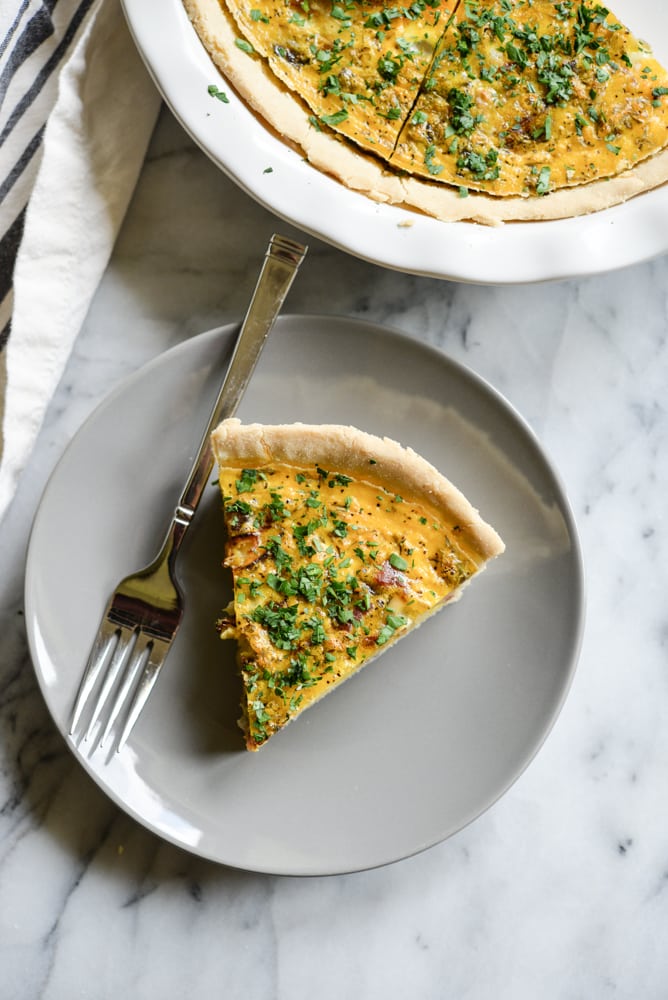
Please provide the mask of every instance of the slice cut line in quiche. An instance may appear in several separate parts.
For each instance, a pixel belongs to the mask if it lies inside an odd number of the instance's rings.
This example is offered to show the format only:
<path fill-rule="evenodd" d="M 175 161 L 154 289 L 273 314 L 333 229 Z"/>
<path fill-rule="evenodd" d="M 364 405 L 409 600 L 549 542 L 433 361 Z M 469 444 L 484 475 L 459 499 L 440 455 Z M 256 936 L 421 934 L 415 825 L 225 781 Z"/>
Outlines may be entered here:
<path fill-rule="evenodd" d="M 432 59 L 435 47 L 456 4 L 456 0 L 416 0 L 406 5 L 379 4 L 376 0 L 309 0 L 302 2 L 263 0 L 249 4 L 243 0 L 225 0 L 242 36 L 239 42 L 262 56 L 278 79 L 299 94 L 313 112 L 312 127 L 330 126 L 362 147 L 388 159 L 395 146 L 402 125 L 411 109 Z"/>
<path fill-rule="evenodd" d="M 227 537 L 224 563 L 233 573 L 234 599 L 217 624 L 222 638 L 235 639 L 243 692 L 241 724 L 249 750 L 256 750 L 275 733 L 446 604 L 459 598 L 467 583 L 504 549 L 504 542 L 458 489 L 421 456 L 393 441 L 339 425 L 244 425 L 232 418 L 219 425 L 211 439 L 218 467 Z"/>

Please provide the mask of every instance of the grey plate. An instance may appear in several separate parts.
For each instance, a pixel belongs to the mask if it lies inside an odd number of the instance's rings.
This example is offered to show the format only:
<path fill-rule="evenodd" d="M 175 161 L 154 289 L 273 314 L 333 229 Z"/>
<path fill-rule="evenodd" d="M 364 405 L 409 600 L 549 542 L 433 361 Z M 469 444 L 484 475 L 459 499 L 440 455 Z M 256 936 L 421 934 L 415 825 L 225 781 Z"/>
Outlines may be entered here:
<path fill-rule="evenodd" d="M 442 612 L 294 723 L 256 755 L 244 751 L 236 724 L 239 697 L 231 644 L 218 641 L 213 624 L 229 594 L 220 564 L 223 538 L 217 489 L 210 488 L 180 558 L 187 607 L 185 619 L 158 685 L 126 748 L 109 759 L 98 750 L 75 746 L 66 734 L 73 697 L 107 596 L 122 576 L 147 562 L 158 548 L 229 355 L 234 328 L 210 331 L 167 352 L 123 382 L 91 416 L 68 447 L 49 482 L 35 520 L 27 561 L 26 606 L 29 640 L 37 676 L 53 719 L 82 765 L 111 798 L 150 830 L 198 855 L 247 870 L 300 875 L 342 873 L 392 862 L 438 843 L 476 817 L 510 786 L 537 751 L 560 709 L 575 667 L 583 620 L 583 582 L 580 550 L 570 508 L 555 474 L 531 431 L 495 390 L 439 352 L 385 328 L 339 317 L 281 317 L 262 358 L 238 415 L 244 420 L 350 423 L 414 447 L 457 483 L 505 539 L 507 550 L 468 591 L 462 602 Z"/>

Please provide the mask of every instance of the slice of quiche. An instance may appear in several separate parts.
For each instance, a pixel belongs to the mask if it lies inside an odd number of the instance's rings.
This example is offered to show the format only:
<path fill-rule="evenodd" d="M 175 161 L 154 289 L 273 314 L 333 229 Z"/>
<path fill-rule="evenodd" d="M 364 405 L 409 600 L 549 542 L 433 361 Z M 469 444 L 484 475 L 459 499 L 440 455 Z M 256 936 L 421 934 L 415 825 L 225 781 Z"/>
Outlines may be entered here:
<path fill-rule="evenodd" d="M 426 460 L 395 442 L 339 425 L 244 425 L 234 418 L 221 423 L 211 437 L 218 468 L 227 536 L 224 564 L 232 570 L 235 597 L 218 622 L 221 637 L 236 639 L 243 691 L 241 724 L 249 750 L 256 750 L 295 717 L 447 603 L 458 598 L 468 581 L 505 548 L 503 542 L 460 492 Z"/>
<path fill-rule="evenodd" d="M 589 0 L 468 0 L 461 2 L 439 44 L 434 59 L 390 161 L 394 167 L 442 183 L 480 190 L 496 195 L 539 195 L 614 176 L 630 169 L 668 145 L 668 74 L 652 56 L 647 44 L 636 38 L 605 6 Z"/>

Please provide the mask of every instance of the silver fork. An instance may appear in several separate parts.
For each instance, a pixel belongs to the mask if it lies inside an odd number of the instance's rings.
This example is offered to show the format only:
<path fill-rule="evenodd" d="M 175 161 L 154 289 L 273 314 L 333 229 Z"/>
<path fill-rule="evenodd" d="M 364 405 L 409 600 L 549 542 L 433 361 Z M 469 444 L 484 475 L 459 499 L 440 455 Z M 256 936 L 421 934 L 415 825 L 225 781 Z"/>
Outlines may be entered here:
<path fill-rule="evenodd" d="M 86 716 L 88 720 L 78 736 L 78 741 L 90 739 L 96 727 L 101 725 L 100 746 L 105 744 L 117 720 L 122 727 L 116 741 L 117 752 L 123 747 L 151 693 L 183 616 L 183 598 L 175 572 L 176 557 L 213 469 L 214 459 L 209 439 L 211 432 L 220 421 L 235 414 L 266 340 L 307 250 L 304 246 L 275 234 L 270 241 L 253 295 L 235 345 L 234 352 L 201 442 L 200 447 L 159 553 L 147 567 L 123 579 L 112 594 L 105 611 L 84 672 L 72 714 L 69 732 L 73 737 Z"/>

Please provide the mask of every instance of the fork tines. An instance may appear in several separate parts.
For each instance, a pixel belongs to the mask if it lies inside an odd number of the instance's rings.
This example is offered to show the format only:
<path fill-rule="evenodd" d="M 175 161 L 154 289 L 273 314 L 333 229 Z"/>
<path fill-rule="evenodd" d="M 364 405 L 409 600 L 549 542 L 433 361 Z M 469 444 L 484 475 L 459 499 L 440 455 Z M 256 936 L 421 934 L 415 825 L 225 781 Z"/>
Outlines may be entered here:
<path fill-rule="evenodd" d="M 163 656 L 160 647 L 169 645 L 138 627 L 115 624 L 105 616 L 92 650 L 78 693 L 70 725 L 70 735 L 75 736 L 80 723 L 87 721 L 78 736 L 79 743 L 91 740 L 97 727 L 100 731 L 96 745 L 101 748 L 105 745 L 117 720 L 124 712 L 124 721 L 114 747 L 118 752 L 124 744 L 149 695 L 158 673 Z"/>

